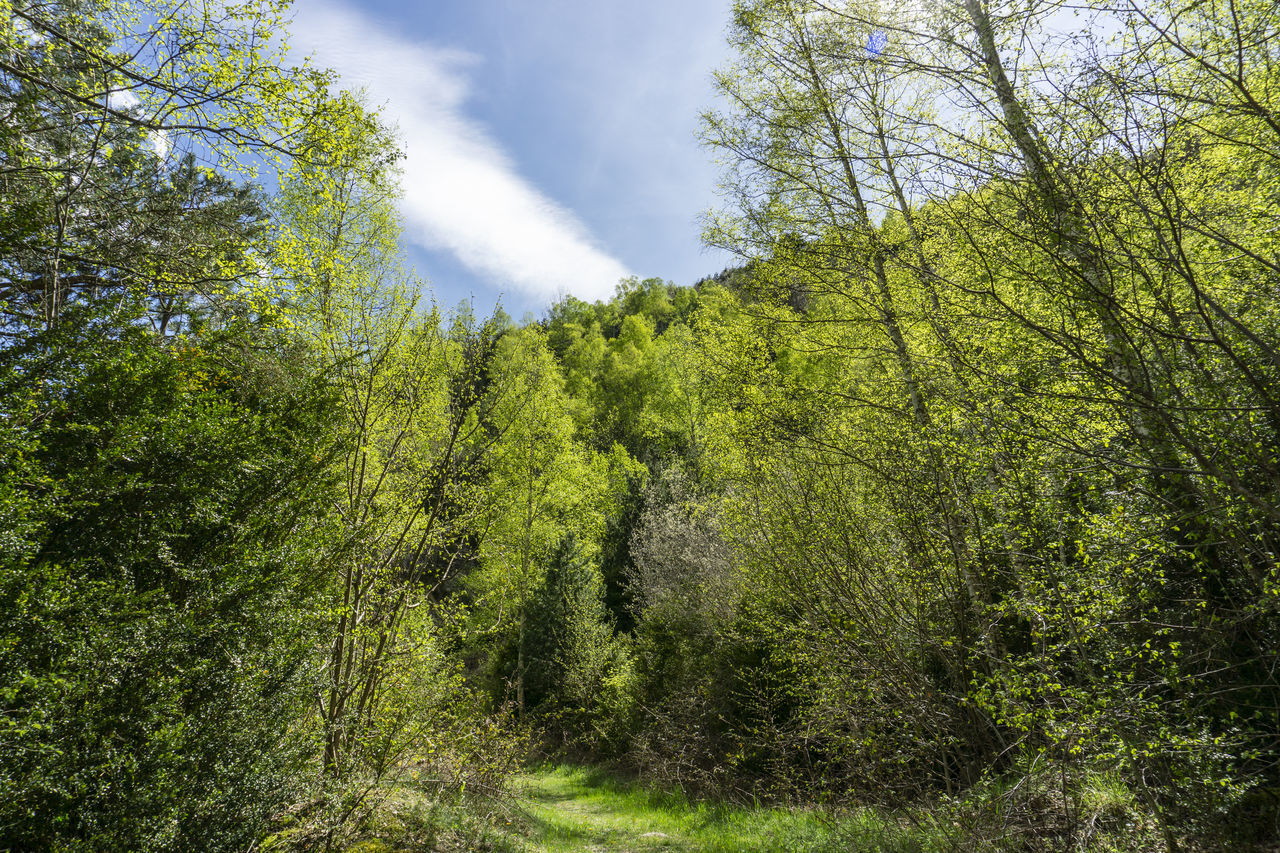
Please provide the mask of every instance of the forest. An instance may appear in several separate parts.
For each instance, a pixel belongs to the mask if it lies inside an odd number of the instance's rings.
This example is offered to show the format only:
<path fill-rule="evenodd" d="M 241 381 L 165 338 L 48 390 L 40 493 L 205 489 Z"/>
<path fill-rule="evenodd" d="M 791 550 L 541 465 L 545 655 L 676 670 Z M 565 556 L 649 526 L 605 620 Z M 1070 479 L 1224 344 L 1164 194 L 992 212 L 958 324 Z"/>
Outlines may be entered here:
<path fill-rule="evenodd" d="M 392 121 L 323 67 L 292 63 L 279 36 L 308 6 L 279 0 L 0 0 L 0 851 L 345 851 L 677 849 L 671 828 L 624 848 L 568 836 L 538 848 L 520 780 L 567 787 L 595 779 L 626 802 L 677 803 L 691 815 L 744 814 L 807 826 L 678 849 L 853 851 L 1270 851 L 1280 844 L 1280 13 L 1272 0 L 735 0 L 725 25 L 733 60 L 713 72 L 720 99 L 702 118 L 702 143 L 723 169 L 722 206 L 705 219 L 703 239 L 738 260 L 695 284 L 626 278 L 607 302 L 566 297 L 524 320 L 436 303 L 408 260 L 400 212 L 402 153 Z"/>

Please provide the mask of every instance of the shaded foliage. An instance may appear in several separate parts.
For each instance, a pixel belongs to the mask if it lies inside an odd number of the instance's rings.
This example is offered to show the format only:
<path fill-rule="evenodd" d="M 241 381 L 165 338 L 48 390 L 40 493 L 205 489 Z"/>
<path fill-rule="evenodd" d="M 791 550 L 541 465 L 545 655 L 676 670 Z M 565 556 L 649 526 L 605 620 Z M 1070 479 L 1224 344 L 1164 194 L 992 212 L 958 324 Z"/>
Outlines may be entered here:
<path fill-rule="evenodd" d="M 3 845 L 17 849 L 238 849 L 253 840 L 266 818 L 294 795 L 298 753 L 286 734 L 307 700 L 317 592 L 325 585 L 312 563 L 326 534 L 322 504 L 335 400 L 326 380 L 298 349 L 265 358 L 242 336 L 229 334 L 162 348 L 143 330 L 72 312 L 51 331 L 0 352 L 10 464 L 5 471 L 5 551 L 0 651 L 3 661 Z"/>

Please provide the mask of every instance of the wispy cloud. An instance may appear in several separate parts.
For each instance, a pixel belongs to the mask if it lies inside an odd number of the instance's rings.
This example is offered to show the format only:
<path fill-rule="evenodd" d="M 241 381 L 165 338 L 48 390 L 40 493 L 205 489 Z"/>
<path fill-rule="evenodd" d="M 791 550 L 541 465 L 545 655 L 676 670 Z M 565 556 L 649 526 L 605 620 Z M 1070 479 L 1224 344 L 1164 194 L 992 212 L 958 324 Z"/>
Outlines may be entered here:
<path fill-rule="evenodd" d="M 511 287 L 541 298 L 569 293 L 588 299 L 607 297 L 628 270 L 594 240 L 585 225 L 571 212 L 543 194 L 520 175 L 517 166 L 480 124 L 465 115 L 469 67 L 479 59 L 464 52 L 409 41 L 334 0 L 311 0 L 299 6 L 292 30 L 294 50 L 315 56 L 317 64 L 337 70 L 345 86 L 366 89 L 373 104 L 386 104 L 386 116 L 398 125 L 406 147 L 403 211 L 408 238 L 430 249 L 449 251 L 465 266 L 502 287 Z"/>

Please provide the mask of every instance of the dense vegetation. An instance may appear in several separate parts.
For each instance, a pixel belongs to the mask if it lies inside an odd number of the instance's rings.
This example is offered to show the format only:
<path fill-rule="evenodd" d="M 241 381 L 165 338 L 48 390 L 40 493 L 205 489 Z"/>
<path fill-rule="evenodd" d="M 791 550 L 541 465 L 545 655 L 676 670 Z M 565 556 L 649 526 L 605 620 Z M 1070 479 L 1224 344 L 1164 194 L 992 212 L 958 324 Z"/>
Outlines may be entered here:
<path fill-rule="evenodd" d="M 705 117 L 705 144 L 725 162 L 726 209 L 707 220 L 706 239 L 740 256 L 741 265 L 690 287 L 627 279 L 608 303 L 566 299 L 525 323 L 428 307 L 400 252 L 397 142 L 378 114 L 320 70 L 287 66 L 272 35 L 287 26 L 284 4 L 101 0 L 0 2 L 0 850 L 340 849 L 369 828 L 388 790 L 414 784 L 434 797 L 496 796 L 518 762 L 550 757 L 602 764 L 690 798 L 882 810 L 884 834 L 846 839 L 871 849 L 1154 850 L 1269 849 L 1280 836 L 1280 14 L 1270 0 L 1129 0 L 1036 5 L 960 0 L 883 8 L 870 1 L 737 0 L 729 30 L 737 59 L 717 75 L 723 106 Z"/>

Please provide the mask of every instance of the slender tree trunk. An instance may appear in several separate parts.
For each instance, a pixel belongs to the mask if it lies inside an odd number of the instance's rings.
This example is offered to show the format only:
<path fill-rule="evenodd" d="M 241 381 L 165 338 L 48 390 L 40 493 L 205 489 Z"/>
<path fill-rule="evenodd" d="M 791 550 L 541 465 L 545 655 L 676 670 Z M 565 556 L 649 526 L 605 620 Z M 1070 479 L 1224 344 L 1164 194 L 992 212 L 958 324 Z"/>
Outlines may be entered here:
<path fill-rule="evenodd" d="M 803 52 L 810 83 L 818 100 L 846 186 L 852 197 L 858 225 L 872 246 L 872 264 L 877 296 L 876 304 L 882 327 L 892 344 L 909 405 L 917 423 L 923 426 L 929 424 L 929 412 L 920 391 L 915 364 L 900 323 L 886 272 L 884 250 L 866 204 L 843 133 L 815 60 L 802 23 L 793 19 L 793 25 Z"/>
<path fill-rule="evenodd" d="M 1084 285 L 1077 290 L 1080 300 L 1094 312 L 1108 348 L 1112 374 L 1128 398 L 1130 426 L 1150 456 L 1155 480 L 1167 501 L 1185 515 L 1194 514 L 1199 501 L 1182 472 L 1182 463 L 1162 412 L 1161 400 L 1144 367 L 1140 356 L 1116 311 L 1108 289 L 1105 260 L 1086 235 L 1087 213 L 1060 179 L 1049 152 L 1040 143 L 1028 114 L 1013 88 L 996 47 L 992 22 L 983 0 L 963 0 L 980 46 L 987 74 L 1001 108 L 1004 126 L 1016 146 L 1046 222 L 1056 230 L 1060 244 Z"/>

